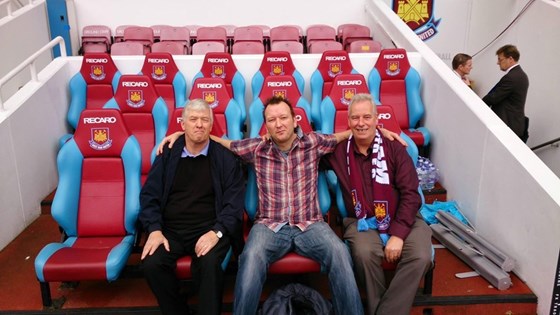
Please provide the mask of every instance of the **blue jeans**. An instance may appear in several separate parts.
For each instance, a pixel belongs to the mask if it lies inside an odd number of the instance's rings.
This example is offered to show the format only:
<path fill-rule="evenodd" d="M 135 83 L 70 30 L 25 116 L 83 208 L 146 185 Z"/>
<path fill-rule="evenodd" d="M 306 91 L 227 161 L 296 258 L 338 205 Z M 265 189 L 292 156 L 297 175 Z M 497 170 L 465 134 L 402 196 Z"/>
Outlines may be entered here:
<path fill-rule="evenodd" d="M 239 259 L 239 268 L 235 284 L 234 315 L 251 315 L 256 314 L 263 286 L 266 278 L 269 265 L 282 257 L 290 251 L 294 251 L 299 254 L 313 259 L 321 264 L 322 270 L 327 270 L 330 288 L 333 298 L 333 304 L 336 314 L 364 314 L 360 296 L 353 273 L 351 257 L 346 246 L 325 222 L 318 222 L 309 226 L 305 231 L 301 231 L 298 227 L 285 225 L 276 234 L 263 224 L 256 224 L 252 227 L 245 247 Z"/>

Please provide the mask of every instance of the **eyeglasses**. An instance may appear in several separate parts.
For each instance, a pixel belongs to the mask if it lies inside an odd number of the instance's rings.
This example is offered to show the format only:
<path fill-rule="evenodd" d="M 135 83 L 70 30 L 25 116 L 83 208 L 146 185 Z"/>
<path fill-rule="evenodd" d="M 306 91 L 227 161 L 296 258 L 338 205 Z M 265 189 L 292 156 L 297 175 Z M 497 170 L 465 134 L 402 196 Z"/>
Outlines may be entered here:
<path fill-rule="evenodd" d="M 498 62 L 500 63 L 505 60 L 509 58 L 510 57 L 506 57 L 502 58 L 498 57 Z"/>

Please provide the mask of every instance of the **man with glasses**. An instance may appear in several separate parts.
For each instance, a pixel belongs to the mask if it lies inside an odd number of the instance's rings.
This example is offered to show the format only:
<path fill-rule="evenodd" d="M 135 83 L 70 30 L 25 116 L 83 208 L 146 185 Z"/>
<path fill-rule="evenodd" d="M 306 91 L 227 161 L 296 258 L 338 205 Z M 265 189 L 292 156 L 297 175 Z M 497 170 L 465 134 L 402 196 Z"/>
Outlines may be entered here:
<path fill-rule="evenodd" d="M 521 67 L 518 63 L 520 54 L 516 46 L 512 45 L 505 45 L 497 50 L 498 62 L 500 69 L 506 73 L 482 100 L 491 107 L 494 112 L 526 143 L 528 136 L 528 118 L 525 117 L 524 110 L 529 82 L 528 77 Z"/>

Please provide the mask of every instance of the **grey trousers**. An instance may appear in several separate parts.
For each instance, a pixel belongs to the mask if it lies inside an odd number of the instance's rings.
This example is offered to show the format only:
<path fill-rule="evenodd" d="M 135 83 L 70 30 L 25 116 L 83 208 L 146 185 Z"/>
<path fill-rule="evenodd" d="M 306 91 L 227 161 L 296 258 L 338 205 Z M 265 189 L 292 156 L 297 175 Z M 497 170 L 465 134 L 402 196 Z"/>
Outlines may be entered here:
<path fill-rule="evenodd" d="M 384 271 L 381 265 L 384 256 L 383 247 L 377 230 L 370 230 L 362 232 L 357 232 L 356 218 L 345 218 L 343 222 L 344 228 L 344 237 L 350 248 L 354 264 L 354 270 L 358 286 L 365 290 L 367 295 L 367 305 L 365 314 L 376 315 L 388 314 L 393 315 L 409 315 L 420 281 L 431 266 L 432 262 L 431 235 L 431 230 L 419 215 L 418 215 L 409 235 L 404 242 L 402 253 L 393 278 L 390 283 L 386 285 Z"/>

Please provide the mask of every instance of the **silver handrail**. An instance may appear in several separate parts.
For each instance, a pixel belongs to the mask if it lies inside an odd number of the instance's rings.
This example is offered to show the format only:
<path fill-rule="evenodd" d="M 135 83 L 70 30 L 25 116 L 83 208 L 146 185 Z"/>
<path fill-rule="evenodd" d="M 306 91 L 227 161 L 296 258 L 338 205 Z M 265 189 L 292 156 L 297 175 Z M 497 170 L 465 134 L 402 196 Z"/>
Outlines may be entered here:
<path fill-rule="evenodd" d="M 66 57 L 67 55 L 65 43 L 64 39 L 60 35 L 52 40 L 20 64 L 14 69 L 0 79 L 0 92 L 4 84 L 5 84 L 16 75 L 29 66 L 31 77 L 31 81 L 37 82 L 38 80 L 37 72 L 36 67 L 36 59 L 48 50 L 52 49 L 54 46 L 59 45 L 61 57 Z M 1 92 L 0 95 L 0 111 L 5 111 L 3 102 Z"/>

